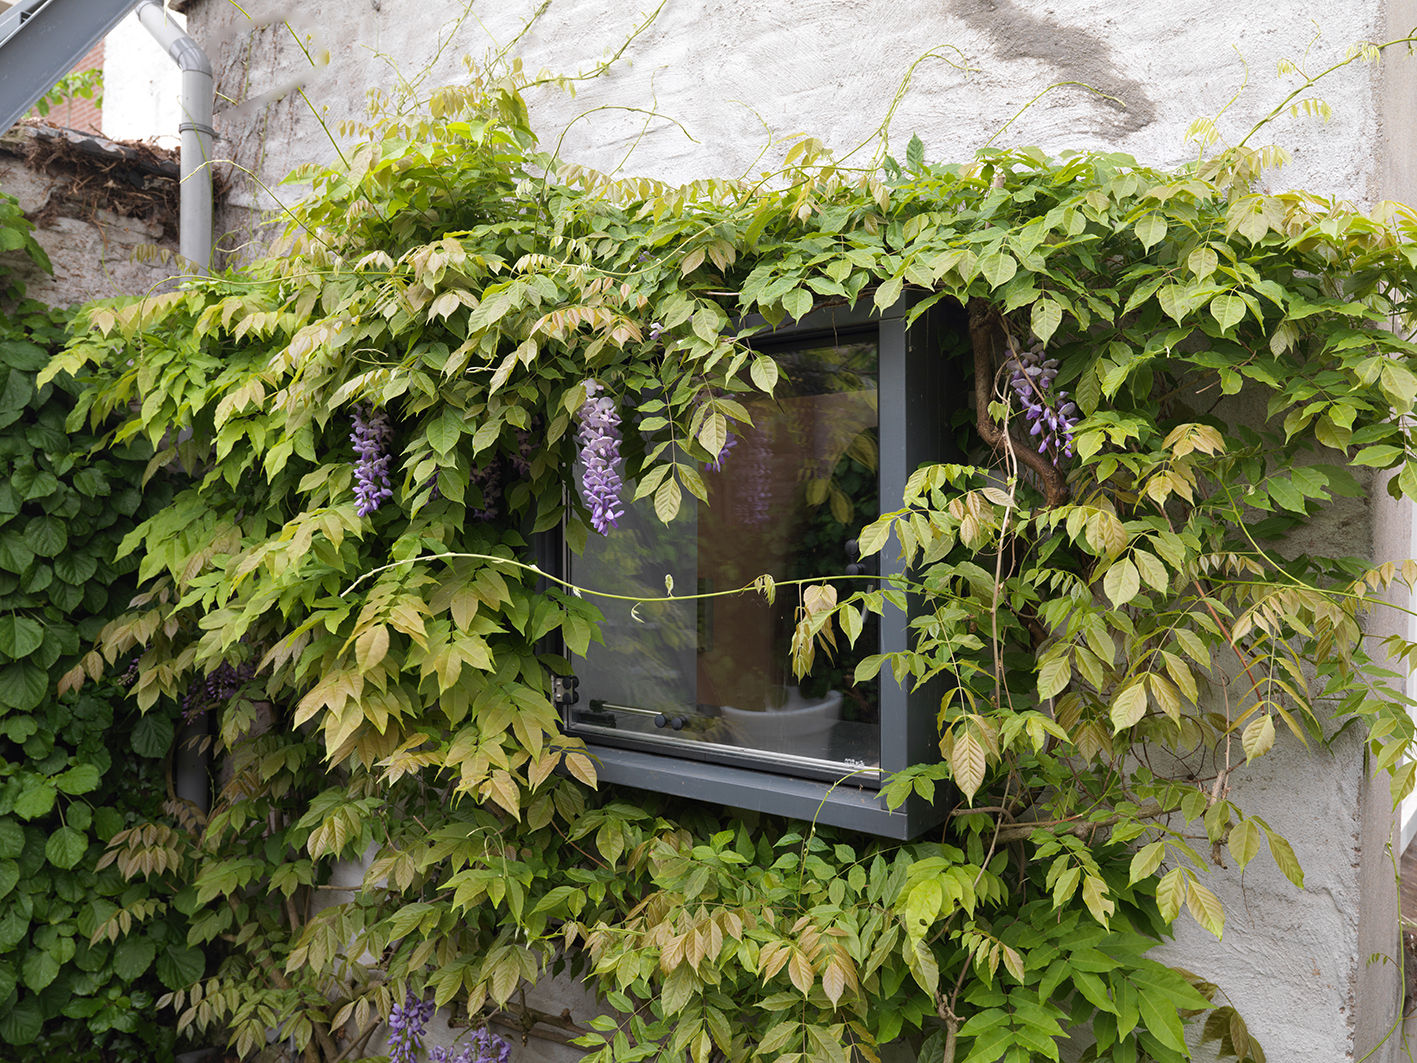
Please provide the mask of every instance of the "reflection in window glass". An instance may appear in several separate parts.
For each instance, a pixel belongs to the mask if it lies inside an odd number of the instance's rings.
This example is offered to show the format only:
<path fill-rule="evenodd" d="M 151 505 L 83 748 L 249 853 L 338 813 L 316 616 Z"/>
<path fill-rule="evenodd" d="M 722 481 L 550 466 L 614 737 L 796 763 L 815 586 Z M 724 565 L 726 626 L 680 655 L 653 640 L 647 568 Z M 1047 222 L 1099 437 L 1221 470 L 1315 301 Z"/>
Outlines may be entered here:
<path fill-rule="evenodd" d="M 648 498 L 633 504 L 609 536 L 592 535 L 583 556 L 571 559 L 571 579 L 583 586 L 648 597 L 663 594 L 667 574 L 677 593 L 709 593 L 745 586 L 764 573 L 782 581 L 844 574 L 858 562 L 853 548 L 860 529 L 878 516 L 878 432 L 877 345 L 871 341 L 772 348 L 783 375 L 775 398 L 748 404 L 754 425 L 739 425 L 717 468 L 704 470 L 709 504 L 687 508 L 667 527 L 658 521 Z M 603 737 L 671 744 L 679 752 L 729 759 L 757 756 L 785 769 L 832 774 L 880 766 L 879 682 L 855 683 L 854 669 L 861 657 L 879 651 L 879 635 L 872 619 L 852 650 L 840 637 L 836 654 L 818 653 L 812 671 L 799 681 L 792 673 L 789 654 L 801 588 L 781 587 L 771 606 L 757 593 L 639 606 L 601 599 L 605 645 L 594 645 L 578 669 L 581 699 L 567 722 Z M 841 597 L 866 585 L 855 579 L 836 583 Z"/>

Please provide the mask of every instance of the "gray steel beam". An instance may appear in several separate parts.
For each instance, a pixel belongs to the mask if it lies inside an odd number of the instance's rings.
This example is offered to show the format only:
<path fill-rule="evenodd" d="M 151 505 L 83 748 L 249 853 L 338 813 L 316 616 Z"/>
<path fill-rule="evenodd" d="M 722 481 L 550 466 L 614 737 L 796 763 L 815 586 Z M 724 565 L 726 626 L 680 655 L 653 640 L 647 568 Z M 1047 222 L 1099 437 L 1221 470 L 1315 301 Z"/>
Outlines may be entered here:
<path fill-rule="evenodd" d="M 7 130 L 21 117 L 136 5 L 136 0 L 23 0 L 0 15 L 0 131 Z"/>

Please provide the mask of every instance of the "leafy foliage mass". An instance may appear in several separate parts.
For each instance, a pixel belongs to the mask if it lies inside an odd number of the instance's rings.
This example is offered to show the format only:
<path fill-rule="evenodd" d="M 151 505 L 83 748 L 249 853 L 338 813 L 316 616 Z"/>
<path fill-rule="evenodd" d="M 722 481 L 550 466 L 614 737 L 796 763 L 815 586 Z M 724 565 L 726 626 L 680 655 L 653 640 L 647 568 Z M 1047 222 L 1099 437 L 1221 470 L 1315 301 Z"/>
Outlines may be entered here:
<path fill-rule="evenodd" d="M 93 680 L 138 653 L 137 705 L 158 712 L 223 665 L 252 677 L 220 708 L 218 746 L 230 772 L 199 840 L 130 832 L 116 853 L 170 890 L 195 889 L 191 942 L 221 950 L 214 972 L 168 996 L 186 1029 L 228 1032 L 239 1053 L 254 1054 L 273 1028 L 316 1059 L 354 1058 L 407 990 L 511 1023 L 546 1020 L 520 998 L 526 984 L 569 966 L 600 991 L 606 1012 L 583 1024 L 592 1059 L 866 1060 L 897 1036 L 923 1039 L 922 1060 L 1054 1060 L 1069 1029 L 1091 1025 L 1087 1060 L 1181 1060 L 1183 1019 L 1209 1011 L 1200 1033 L 1240 1059 L 1263 1057 L 1217 989 L 1146 955 L 1183 909 L 1218 935 L 1225 915 L 1206 878 L 1215 864 L 1271 860 L 1298 885 L 1303 874 L 1286 839 L 1232 796 L 1232 784 L 1278 742 L 1323 745 L 1339 726 L 1358 720 L 1399 795 L 1411 787 L 1410 724 L 1400 697 L 1384 690 L 1359 617 L 1385 587 L 1414 573 L 1333 556 L 1292 535 L 1394 471 L 1393 490 L 1417 498 L 1409 415 L 1417 388 L 1412 347 L 1388 328 L 1409 315 L 1417 261 L 1408 215 L 1364 216 L 1308 195 L 1256 191 L 1263 155 L 1239 149 L 1173 173 L 1118 155 L 989 151 L 968 165 L 927 165 L 920 142 L 872 172 L 846 170 L 805 139 L 763 180 L 672 187 L 566 166 L 537 148 L 513 64 L 363 129 L 338 166 L 301 174 L 315 183 L 273 256 L 169 294 L 90 308 L 59 370 L 88 382 L 76 418 L 156 449 L 151 471 L 183 485 L 124 545 L 138 559 L 143 594 L 70 678 Z M 905 845 L 594 787 L 593 759 L 558 732 L 550 681 L 596 638 L 597 610 L 535 568 L 531 536 L 566 524 L 573 549 L 588 531 L 568 481 L 588 378 L 607 389 L 644 442 L 626 475 L 666 522 L 704 489 L 698 472 L 750 418 L 743 400 L 774 391 L 779 366 L 745 345 L 737 323 L 751 313 L 779 323 L 828 300 L 891 306 L 909 289 L 918 311 L 946 299 L 969 311 L 960 378 L 972 379 L 973 409 L 953 425 L 963 459 L 915 471 L 900 507 L 861 531 L 861 551 L 902 550 L 922 606 L 910 652 L 861 662 L 906 684 L 951 677 L 940 715 L 942 760 L 892 779 L 889 794 L 957 803 L 945 832 Z M 1008 400 L 1008 353 L 1042 343 L 1078 408 L 1073 455 L 1057 466 L 1029 445 Z M 797 653 L 826 652 L 905 596 L 819 575 L 805 601 Z M 355 405 L 386 411 L 394 427 L 393 497 L 359 515 L 347 432 Z M 533 438 L 528 472 L 491 498 L 492 467 L 507 468 Z"/>
<path fill-rule="evenodd" d="M 0 197 L 0 247 L 9 252 L 0 271 L 0 630 L 0 1040 L 4 1059 L 48 1059 L 57 1048 L 75 1061 L 153 1060 L 171 1056 L 175 1035 L 153 1006 L 163 986 L 183 985 L 202 972 L 202 956 L 185 943 L 185 919 L 157 919 L 120 941 L 117 932 L 130 924 L 119 912 L 155 903 L 145 883 L 129 883 L 117 868 L 102 869 L 105 844 L 131 825 L 163 813 L 164 766 L 173 735 L 170 718 L 158 712 L 140 720 L 111 679 L 78 693 L 56 693 L 56 685 L 109 618 L 130 603 L 133 563 L 114 563 L 119 542 L 165 495 L 160 485 L 144 497 L 136 486 L 151 451 L 141 442 L 93 454 L 94 435 L 64 429 L 76 386 L 67 375 L 40 386 L 35 377 L 67 339 L 67 316 L 25 298 L 14 268 L 22 255 L 42 269 L 48 264 L 14 200 Z M 134 748 L 112 747 L 116 734 Z"/>

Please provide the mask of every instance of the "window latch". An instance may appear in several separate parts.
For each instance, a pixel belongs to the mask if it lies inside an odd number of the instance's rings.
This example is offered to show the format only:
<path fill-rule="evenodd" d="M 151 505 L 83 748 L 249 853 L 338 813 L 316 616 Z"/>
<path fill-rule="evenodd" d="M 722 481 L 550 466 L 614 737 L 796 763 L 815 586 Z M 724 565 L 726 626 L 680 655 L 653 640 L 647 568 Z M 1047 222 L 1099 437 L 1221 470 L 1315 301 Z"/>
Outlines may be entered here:
<path fill-rule="evenodd" d="M 562 677 L 553 677 L 553 701 L 558 706 L 568 706 L 577 704 L 579 700 L 578 688 L 580 683 L 578 677 L 573 675 Z"/>

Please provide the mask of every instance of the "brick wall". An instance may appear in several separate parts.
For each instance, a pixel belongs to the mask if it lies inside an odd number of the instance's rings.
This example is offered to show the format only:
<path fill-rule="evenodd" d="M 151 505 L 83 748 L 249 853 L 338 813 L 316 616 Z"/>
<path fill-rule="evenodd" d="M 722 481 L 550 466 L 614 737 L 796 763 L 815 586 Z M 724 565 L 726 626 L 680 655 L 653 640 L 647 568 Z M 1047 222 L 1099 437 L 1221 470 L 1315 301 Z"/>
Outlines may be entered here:
<path fill-rule="evenodd" d="M 43 119 L 47 124 L 94 133 L 102 133 L 102 108 L 93 100 L 80 97 L 72 99 L 53 107 Z M 104 43 L 101 39 L 74 67 L 71 73 L 92 69 L 102 69 L 104 64 Z M 39 112 L 32 112 L 35 117 Z"/>

